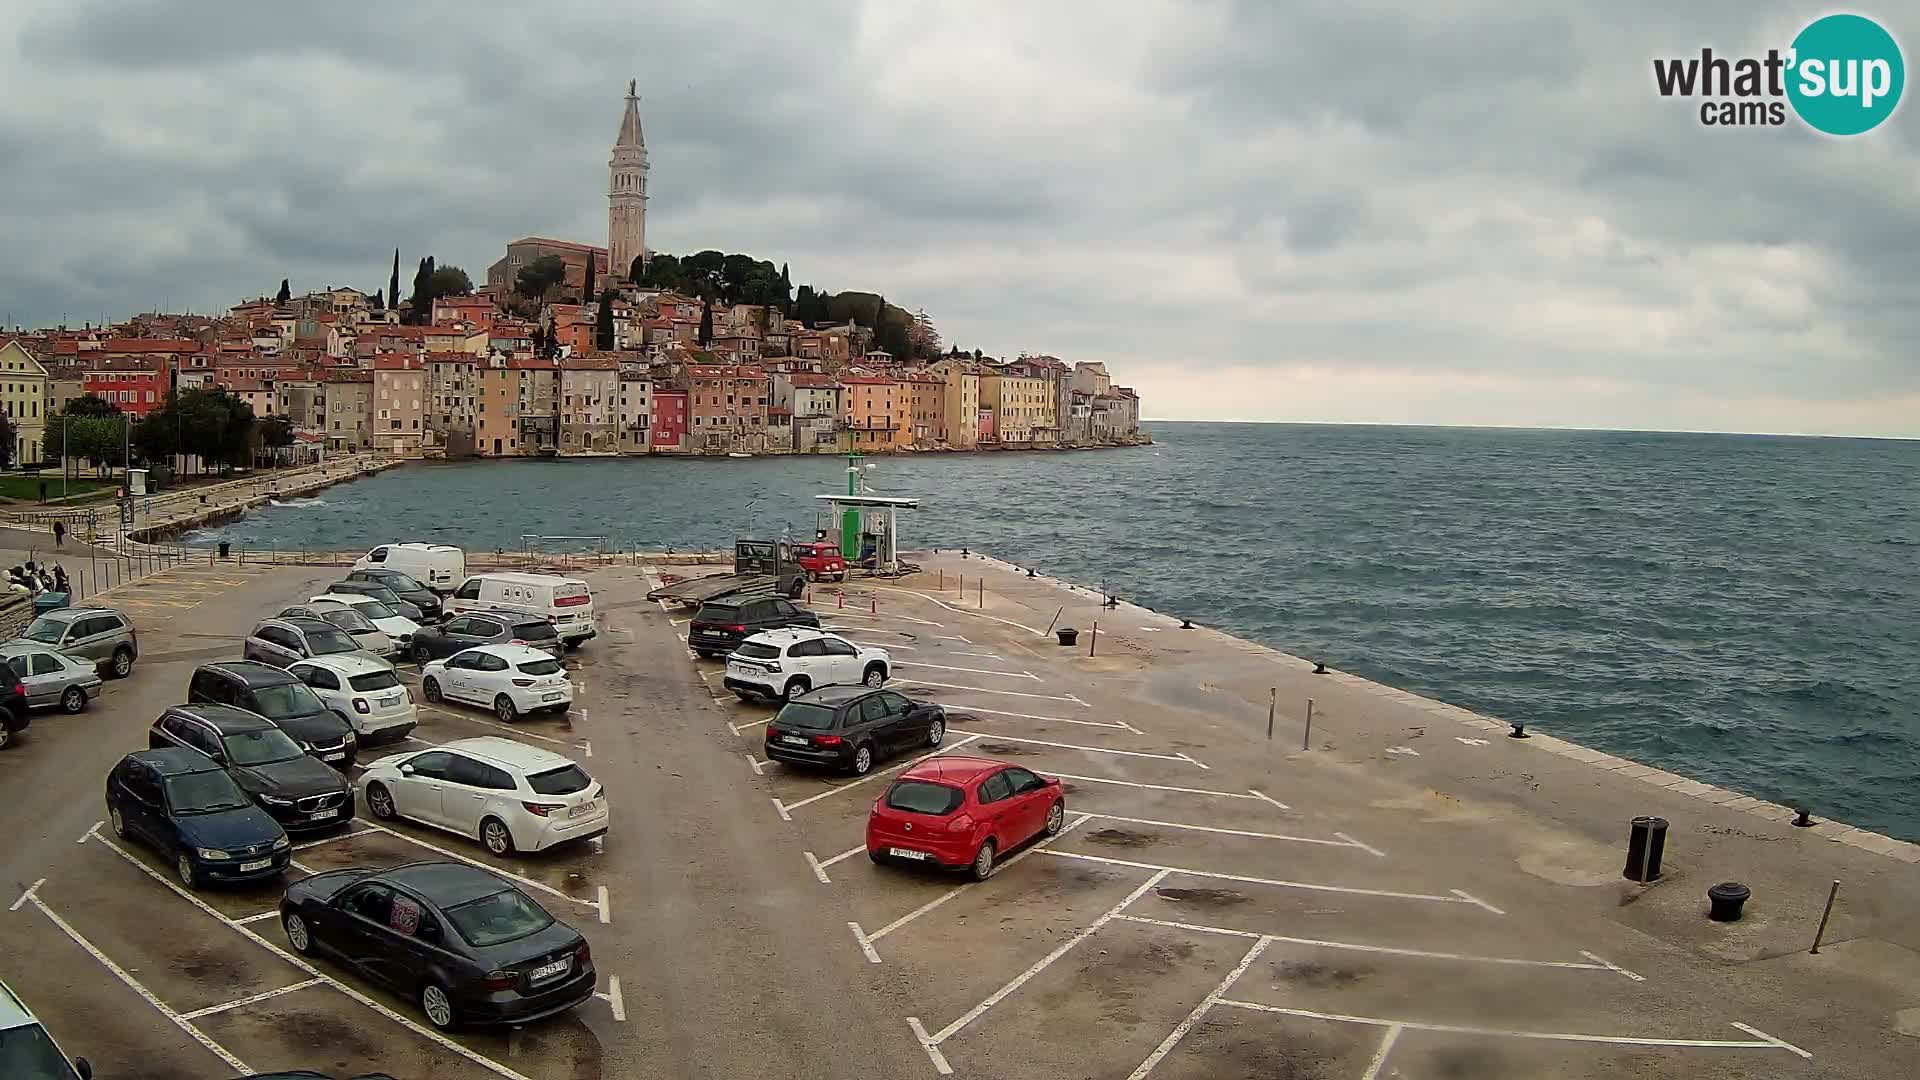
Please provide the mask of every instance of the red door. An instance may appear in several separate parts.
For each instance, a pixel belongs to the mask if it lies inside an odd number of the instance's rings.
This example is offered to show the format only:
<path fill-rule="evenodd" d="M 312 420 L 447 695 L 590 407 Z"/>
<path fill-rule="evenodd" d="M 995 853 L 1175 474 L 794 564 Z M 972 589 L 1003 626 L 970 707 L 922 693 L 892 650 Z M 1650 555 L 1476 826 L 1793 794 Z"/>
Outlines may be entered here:
<path fill-rule="evenodd" d="M 1022 768 L 1012 767 L 1006 770 L 1012 793 L 1008 801 L 1016 806 L 1019 829 L 1018 838 L 1023 841 L 1042 832 L 1051 800 L 1047 786 L 1036 774 Z"/>
<path fill-rule="evenodd" d="M 989 831 L 997 840 L 998 851 L 1004 853 L 1025 838 L 1020 801 L 1011 795 L 1011 769 L 1002 769 L 981 782 L 977 790 L 981 814 L 989 823 Z"/>

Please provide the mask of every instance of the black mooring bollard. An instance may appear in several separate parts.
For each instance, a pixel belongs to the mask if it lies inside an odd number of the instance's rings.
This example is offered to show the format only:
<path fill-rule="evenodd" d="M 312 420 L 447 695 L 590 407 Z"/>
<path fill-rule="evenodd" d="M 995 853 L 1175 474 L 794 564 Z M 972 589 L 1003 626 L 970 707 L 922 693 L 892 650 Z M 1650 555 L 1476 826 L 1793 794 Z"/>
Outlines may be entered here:
<path fill-rule="evenodd" d="M 1323 662 L 1316 662 L 1315 666 L 1312 672 L 1314 674 L 1325 674 L 1329 673 Z"/>
<path fill-rule="evenodd" d="M 1077 640 L 1077 629 L 1072 627 L 1061 627 L 1056 630 L 1059 646 L 1068 647 L 1075 645 Z"/>
<path fill-rule="evenodd" d="M 1031 567 L 1026 570 L 1026 575 L 1028 578 L 1032 578 L 1036 577 L 1035 572 Z"/>
<path fill-rule="evenodd" d="M 1628 850 L 1623 877 L 1645 884 L 1659 879 L 1666 835 L 1670 823 L 1662 817 L 1641 816 L 1632 819 Z"/>
<path fill-rule="evenodd" d="M 1727 922 L 1737 921 L 1742 917 L 1744 904 L 1750 897 L 1750 889 L 1742 883 L 1734 882 L 1724 882 L 1713 886 L 1707 891 L 1710 903 L 1709 918 L 1714 921 Z"/>
<path fill-rule="evenodd" d="M 1812 827 L 1815 823 L 1810 815 L 1810 809 L 1803 807 L 1797 809 L 1797 815 L 1792 822 L 1794 826 L 1803 828 Z"/>
<path fill-rule="evenodd" d="M 1511 729 L 1507 737 L 1517 739 L 1525 739 L 1531 737 L 1526 733 L 1524 722 L 1516 721 L 1512 721 Z"/>
<path fill-rule="evenodd" d="M 1180 629 L 1192 629 L 1193 625 L 1190 619 L 1183 617 Z"/>

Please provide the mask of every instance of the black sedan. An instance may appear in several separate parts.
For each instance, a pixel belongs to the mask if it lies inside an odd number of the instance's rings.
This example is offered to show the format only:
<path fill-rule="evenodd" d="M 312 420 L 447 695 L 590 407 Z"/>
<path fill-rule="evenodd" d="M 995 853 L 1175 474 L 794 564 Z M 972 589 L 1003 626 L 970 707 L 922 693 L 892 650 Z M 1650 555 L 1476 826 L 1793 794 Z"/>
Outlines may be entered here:
<path fill-rule="evenodd" d="M 279 908 L 289 943 L 300 953 L 328 953 L 418 1003 L 434 1027 L 449 1029 L 461 1024 L 525 1023 L 572 1008 L 590 999 L 597 984 L 589 947 L 583 937 L 506 880 L 474 866 L 451 862 L 421 862 L 380 870 L 360 868 L 324 872 L 303 879 L 288 888 Z"/>
<path fill-rule="evenodd" d="M 916 702 L 896 692 L 860 686 L 830 686 L 792 698 L 765 727 L 765 752 L 769 759 L 785 763 L 834 767 L 864 775 L 883 756 L 916 748 L 937 749 L 944 739 L 946 720 L 944 709 L 937 704 Z"/>
<path fill-rule="evenodd" d="M 506 612 L 475 612 L 451 617 L 437 626 L 425 626 L 416 631 L 409 645 L 409 656 L 420 664 L 447 657 L 478 645 L 497 644 L 523 644 L 545 651 L 558 658 L 564 651 L 555 626 L 543 618 Z"/>
<path fill-rule="evenodd" d="M 438 619 L 442 612 L 442 598 L 416 579 L 400 571 L 384 569 L 363 569 L 350 572 L 344 580 L 373 583 L 385 586 L 405 601 L 419 608 L 428 619 Z"/>

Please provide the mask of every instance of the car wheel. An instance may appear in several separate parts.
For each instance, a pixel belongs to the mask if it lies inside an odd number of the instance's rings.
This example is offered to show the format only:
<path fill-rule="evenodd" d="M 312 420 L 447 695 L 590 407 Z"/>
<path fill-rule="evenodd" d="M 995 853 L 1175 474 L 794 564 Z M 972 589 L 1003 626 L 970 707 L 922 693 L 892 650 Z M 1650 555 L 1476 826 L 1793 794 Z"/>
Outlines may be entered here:
<path fill-rule="evenodd" d="M 422 687 L 423 696 L 430 703 L 440 703 L 443 698 L 438 681 L 432 677 L 427 677 L 423 680 Z"/>
<path fill-rule="evenodd" d="M 514 844 L 510 832 L 505 824 L 497 818 L 490 817 L 483 820 L 480 827 L 480 838 L 484 846 L 494 855 L 505 856 L 514 853 Z"/>
<path fill-rule="evenodd" d="M 886 865 L 889 860 L 887 855 L 879 849 L 869 849 L 868 854 L 871 862 L 877 865 Z"/>
<path fill-rule="evenodd" d="M 1058 835 L 1062 829 L 1064 821 L 1064 799 L 1055 801 L 1049 809 L 1046 817 L 1044 829 L 1045 835 L 1050 837 Z"/>
<path fill-rule="evenodd" d="M 4 718 L 0 718 L 0 750 L 4 750 L 11 746 L 14 739 L 14 734 L 11 728 L 7 726 Z"/>
<path fill-rule="evenodd" d="M 181 883 L 189 890 L 199 889 L 200 877 L 190 858 L 186 853 L 182 852 L 176 858 L 176 870 Z"/>
<path fill-rule="evenodd" d="M 117 678 L 123 678 L 130 674 L 134 659 L 132 651 L 124 646 L 120 646 L 113 654 L 111 663 L 113 675 Z"/>
<path fill-rule="evenodd" d="M 797 577 L 788 592 L 788 600 L 797 600 L 801 598 L 804 591 L 805 581 Z"/>
<path fill-rule="evenodd" d="M 927 742 L 927 746 L 937 748 L 942 744 L 945 732 L 944 720 L 936 718 L 930 726 Z"/>
<path fill-rule="evenodd" d="M 450 1030 L 456 1026 L 456 1018 L 451 1000 L 446 990 L 437 983 L 429 982 L 422 987 L 420 994 L 420 1003 L 423 1011 L 434 1026 L 442 1030 Z"/>
<path fill-rule="evenodd" d="M 991 877 L 995 869 L 995 847 L 993 839 L 986 839 L 982 844 L 970 866 L 970 875 L 974 881 L 984 881 Z"/>
<path fill-rule="evenodd" d="M 790 701 L 795 697 L 805 694 L 811 689 L 810 680 L 804 677 L 796 677 L 789 680 L 783 689 L 781 697 L 782 701 Z"/>
<path fill-rule="evenodd" d="M 577 651 L 582 643 L 582 640 L 571 640 L 563 642 L 563 651 L 570 653 Z"/>
<path fill-rule="evenodd" d="M 82 712 L 86 707 L 88 699 L 83 690 L 76 686 L 65 690 L 60 699 L 60 706 L 64 712 L 71 714 Z"/>
<path fill-rule="evenodd" d="M 504 694 L 499 694 L 494 701 L 494 710 L 501 723 L 514 724 L 519 719 L 519 713 L 511 698 Z"/>
<path fill-rule="evenodd" d="M 870 746 L 862 745 L 856 749 L 852 763 L 852 770 L 855 775 L 864 776 L 869 772 L 873 763 L 873 754 Z"/>
<path fill-rule="evenodd" d="M 296 952 L 304 955 L 310 952 L 312 945 L 310 930 L 302 917 L 295 913 L 289 913 L 285 918 L 283 924 L 289 943 Z"/>
<path fill-rule="evenodd" d="M 433 659 L 429 649 L 424 643 L 416 643 L 412 649 L 412 658 L 417 665 L 424 665 Z"/>
<path fill-rule="evenodd" d="M 884 665 L 875 663 L 868 666 L 863 677 L 863 683 L 867 686 L 873 688 L 880 688 L 886 682 L 886 671 Z"/>
<path fill-rule="evenodd" d="M 366 799 L 368 808 L 377 820 L 392 821 L 396 816 L 396 809 L 390 792 L 380 782 L 368 785 Z"/>
<path fill-rule="evenodd" d="M 109 806 L 109 812 L 111 825 L 116 835 L 123 839 L 129 838 L 122 814 L 117 807 Z"/>

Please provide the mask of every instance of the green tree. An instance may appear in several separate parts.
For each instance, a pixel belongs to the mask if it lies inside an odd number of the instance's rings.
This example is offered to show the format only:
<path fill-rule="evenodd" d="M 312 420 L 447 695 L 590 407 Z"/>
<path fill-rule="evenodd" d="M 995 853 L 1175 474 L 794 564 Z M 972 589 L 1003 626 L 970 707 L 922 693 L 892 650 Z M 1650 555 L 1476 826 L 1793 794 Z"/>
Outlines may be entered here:
<path fill-rule="evenodd" d="M 713 328 L 711 302 L 703 303 L 702 314 L 698 332 L 698 344 L 703 347 L 709 345 L 713 338 Z"/>
<path fill-rule="evenodd" d="M 385 308 L 385 294 L 383 289 L 377 289 L 373 297 L 372 307 L 377 310 Z"/>
<path fill-rule="evenodd" d="M 584 305 L 597 295 L 594 288 L 595 284 L 595 273 L 597 266 L 597 259 L 589 252 L 584 272 L 583 285 L 580 303 Z"/>
<path fill-rule="evenodd" d="M 612 305 L 613 292 L 609 289 L 600 296 L 596 318 L 595 346 L 599 351 L 612 351 L 615 347 L 615 332 Z"/>
<path fill-rule="evenodd" d="M 118 416 L 121 412 L 118 406 L 93 393 L 88 393 L 69 399 L 64 405 L 62 411 L 65 415 L 77 417 L 105 417 Z"/>
<path fill-rule="evenodd" d="M 0 467 L 9 467 L 15 464 L 13 460 L 17 438 L 15 425 L 11 417 L 0 411 Z"/>
<path fill-rule="evenodd" d="M 293 445 L 294 435 L 292 424 L 284 416 L 270 416 L 257 421 L 257 436 L 261 445 L 270 452 L 270 458 L 277 461 L 279 456 L 277 450 Z"/>
<path fill-rule="evenodd" d="M 431 273 L 430 265 L 431 257 L 423 257 L 419 262 L 414 276 L 410 295 L 409 318 L 418 319 L 421 308 L 420 299 L 426 292 L 428 278 Z"/>
<path fill-rule="evenodd" d="M 446 296 L 470 296 L 473 291 L 472 281 L 467 273 L 460 267 L 451 264 L 434 269 L 428 280 L 429 299 L 428 310 L 430 315 L 432 301 Z"/>
<path fill-rule="evenodd" d="M 560 256 L 548 255 L 539 258 L 521 269 L 516 276 L 515 291 L 524 296 L 537 299 L 545 296 L 549 288 L 559 284 L 564 280 L 566 267 Z"/>
<path fill-rule="evenodd" d="M 289 280 L 283 278 L 276 296 L 275 301 L 277 305 L 286 305 L 290 300 L 290 289 Z"/>
<path fill-rule="evenodd" d="M 399 260 L 400 252 L 397 246 L 394 252 L 391 274 L 386 294 L 388 301 L 397 308 L 400 294 L 399 275 Z"/>
<path fill-rule="evenodd" d="M 780 266 L 777 303 L 783 309 L 789 307 L 791 303 L 792 287 L 787 264 L 783 262 Z"/>

